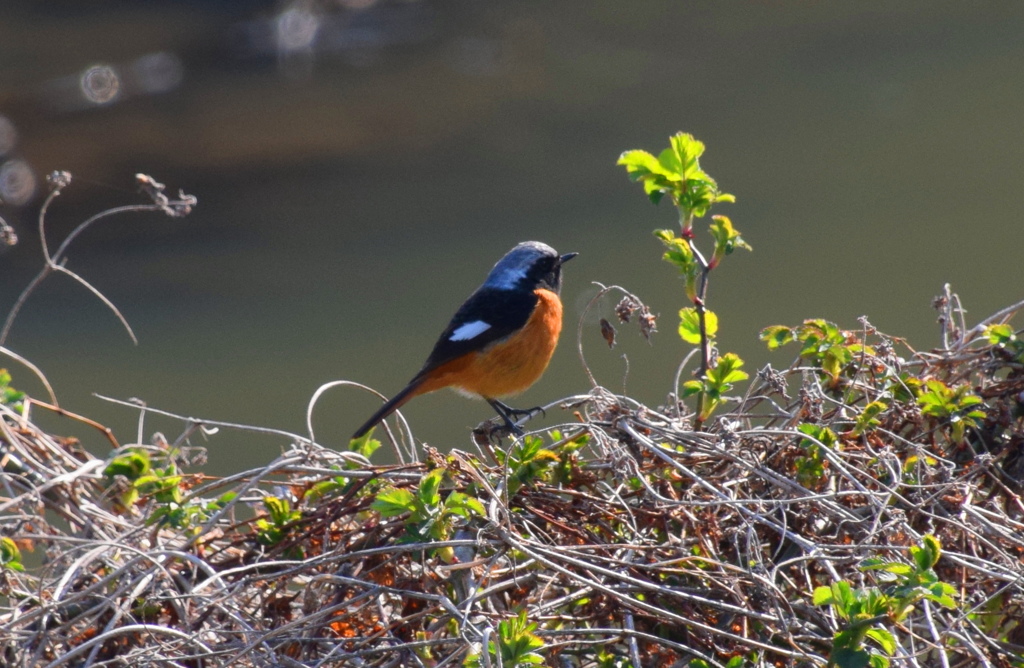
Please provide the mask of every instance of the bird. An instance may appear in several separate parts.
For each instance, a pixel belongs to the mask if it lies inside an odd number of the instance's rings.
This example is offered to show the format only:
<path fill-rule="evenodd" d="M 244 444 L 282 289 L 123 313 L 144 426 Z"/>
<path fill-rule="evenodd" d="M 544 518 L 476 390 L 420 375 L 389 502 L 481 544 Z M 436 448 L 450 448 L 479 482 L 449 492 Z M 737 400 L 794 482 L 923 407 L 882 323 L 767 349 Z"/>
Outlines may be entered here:
<path fill-rule="evenodd" d="M 514 420 L 517 416 L 531 415 L 540 409 L 513 409 L 499 400 L 522 392 L 534 384 L 544 373 L 556 348 L 562 325 L 562 306 L 560 295 L 562 266 L 578 253 L 560 254 L 548 245 L 537 241 L 526 241 L 515 246 L 496 263 L 484 281 L 460 306 L 438 339 L 422 368 L 403 389 L 382 405 L 353 435 L 353 439 L 361 438 L 375 426 L 414 397 L 448 387 L 470 397 L 486 400 L 513 434 L 520 436 L 524 433 Z"/>

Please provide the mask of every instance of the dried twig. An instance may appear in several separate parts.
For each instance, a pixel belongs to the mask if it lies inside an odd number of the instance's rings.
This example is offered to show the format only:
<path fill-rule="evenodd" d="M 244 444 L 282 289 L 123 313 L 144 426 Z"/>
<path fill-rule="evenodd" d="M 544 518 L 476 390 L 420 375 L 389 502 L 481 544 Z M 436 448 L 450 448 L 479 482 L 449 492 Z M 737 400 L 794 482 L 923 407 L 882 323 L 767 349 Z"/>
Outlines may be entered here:
<path fill-rule="evenodd" d="M 121 213 L 158 211 L 172 217 L 186 216 L 196 204 L 198 200 L 193 196 L 182 193 L 175 199 L 168 198 L 164 193 L 165 186 L 145 174 L 137 174 L 136 178 L 141 190 L 153 200 L 153 204 L 127 205 L 105 210 L 87 219 L 74 228 L 51 255 L 46 234 L 46 216 L 51 204 L 71 182 L 71 173 L 56 170 L 47 177 L 50 190 L 40 210 L 38 224 L 44 263 L 43 267 L 22 292 L 9 312 L 0 334 L 0 347 L 6 342 L 13 323 L 27 299 L 43 280 L 53 273 L 62 273 L 77 281 L 91 292 L 113 312 L 127 332 L 134 343 L 139 343 L 132 329 L 117 307 L 98 290 L 79 275 L 66 268 L 67 250 L 74 240 L 95 222 Z"/>
<path fill-rule="evenodd" d="M 836 632 L 847 622 L 809 599 L 814 588 L 844 579 L 857 589 L 871 583 L 859 566 L 868 556 L 908 563 L 907 549 L 933 533 L 944 547 L 935 573 L 957 589 L 956 610 L 922 603 L 900 625 L 894 665 L 1011 665 L 1021 657 L 1021 632 L 1013 623 L 1024 616 L 1024 502 L 1024 420 L 1016 412 L 1024 386 L 1024 367 L 975 333 L 949 339 L 950 349 L 899 359 L 885 347 L 894 341 L 872 331 L 883 342 L 858 360 L 863 369 L 844 391 L 832 391 L 814 368 L 799 360 L 777 378 L 767 374 L 739 408 L 694 433 L 674 415 L 600 389 L 562 402 L 577 411 L 578 421 L 560 425 L 561 437 L 545 445 L 559 458 L 559 473 L 510 483 L 514 471 L 506 452 L 500 464 L 457 450 L 446 456 L 429 450 L 425 461 L 373 467 L 363 458 L 322 448 L 308 437 L 260 428 L 292 445 L 268 465 L 220 479 L 182 473 L 177 509 L 223 500 L 190 523 L 174 525 L 157 491 L 146 491 L 125 508 L 125 482 L 104 472 L 109 464 L 41 431 L 12 409 L 0 406 L 4 465 L 0 522 L 4 535 L 46 552 L 43 565 L 24 571 L 4 570 L 0 603 L 0 655 L 9 666 L 104 664 L 115 660 L 168 665 L 459 666 L 470 652 L 500 641 L 499 624 L 524 609 L 552 664 L 590 668 L 598 647 L 622 665 L 688 665 L 693 658 L 721 667 L 733 656 L 755 656 L 760 665 L 826 666 Z M 967 383 L 985 399 L 990 415 L 959 447 L 952 447 L 912 403 L 893 400 L 872 430 L 852 435 L 866 403 L 851 396 L 883 396 L 874 385 L 896 368 L 919 377 Z M 382 518 L 371 506 L 383 489 L 416 491 L 425 472 L 444 467 L 443 498 L 461 492 L 481 502 L 485 514 L 463 517 L 446 540 L 410 539 L 408 516 Z M 180 418 L 184 426 L 176 446 L 146 446 L 151 457 L 170 462 L 196 427 L 251 428 L 181 416 L 120 401 L 142 412 Z M 285 524 L 276 543 L 260 538 L 271 497 L 285 499 L 300 512 Z M 821 450 L 821 473 L 809 476 L 796 465 L 812 444 Z M 837 448 L 799 429 L 803 423 L 829 427 L 842 438 Z M 752 409 L 765 398 L 778 405 L 763 416 Z M 567 451 L 582 433 L 591 439 L 585 450 Z M 786 377 L 800 387 L 788 400 Z M 463 558 L 441 559 L 446 548 Z"/>

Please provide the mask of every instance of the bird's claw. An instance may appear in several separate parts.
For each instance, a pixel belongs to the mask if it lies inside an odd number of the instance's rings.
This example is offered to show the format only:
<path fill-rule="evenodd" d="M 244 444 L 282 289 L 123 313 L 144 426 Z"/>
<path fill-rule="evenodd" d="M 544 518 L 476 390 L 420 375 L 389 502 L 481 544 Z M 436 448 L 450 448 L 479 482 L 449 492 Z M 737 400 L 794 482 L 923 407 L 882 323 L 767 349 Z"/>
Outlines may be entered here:
<path fill-rule="evenodd" d="M 546 417 L 546 412 L 544 408 L 540 406 L 536 406 L 528 409 L 519 409 L 507 408 L 509 416 L 517 419 L 521 417 L 527 420 L 531 418 L 538 413 L 540 413 Z"/>
<path fill-rule="evenodd" d="M 543 407 L 537 406 L 527 409 L 515 409 L 500 401 L 496 400 L 488 400 L 504 423 L 504 428 L 510 433 L 518 437 L 524 436 L 524 432 L 520 424 L 530 419 L 539 412 L 546 416 L 546 412 Z"/>

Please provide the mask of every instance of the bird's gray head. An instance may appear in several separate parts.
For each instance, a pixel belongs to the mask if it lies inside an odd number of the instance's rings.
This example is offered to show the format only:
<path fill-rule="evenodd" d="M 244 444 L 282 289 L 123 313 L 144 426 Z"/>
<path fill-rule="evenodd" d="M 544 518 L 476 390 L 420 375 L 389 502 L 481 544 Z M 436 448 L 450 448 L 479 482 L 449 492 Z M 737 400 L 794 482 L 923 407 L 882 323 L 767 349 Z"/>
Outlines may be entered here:
<path fill-rule="evenodd" d="M 545 288 L 556 293 L 560 291 L 561 275 L 561 265 L 577 254 L 571 253 L 560 256 L 553 248 L 541 242 L 527 241 L 517 245 L 498 261 L 486 279 L 484 286 L 497 289 L 508 290 Z"/>

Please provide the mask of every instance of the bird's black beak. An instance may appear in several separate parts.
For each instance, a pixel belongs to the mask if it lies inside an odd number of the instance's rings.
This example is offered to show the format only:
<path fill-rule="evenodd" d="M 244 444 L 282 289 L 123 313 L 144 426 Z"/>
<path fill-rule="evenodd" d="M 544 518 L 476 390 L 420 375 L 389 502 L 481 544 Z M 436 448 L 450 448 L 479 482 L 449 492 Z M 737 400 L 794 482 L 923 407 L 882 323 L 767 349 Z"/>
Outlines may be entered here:
<path fill-rule="evenodd" d="M 561 256 L 560 259 L 559 264 L 563 264 L 570 260 L 579 254 L 575 252 L 571 252 L 573 253 L 568 253 Z"/>

